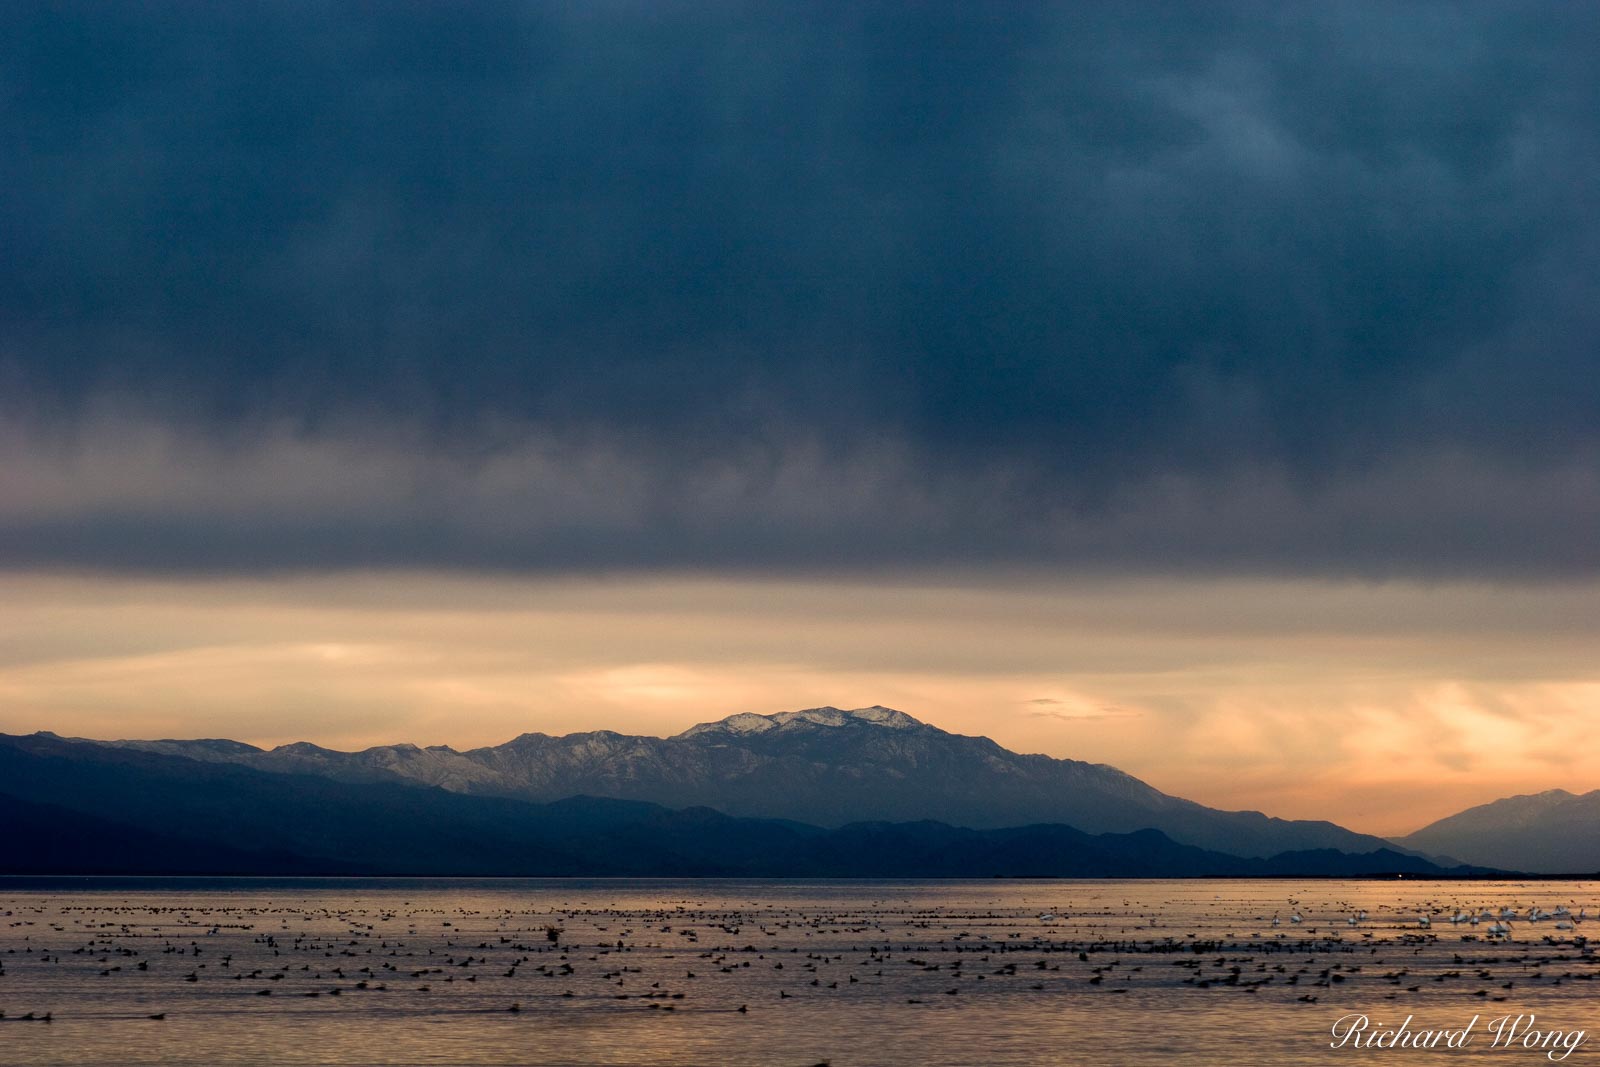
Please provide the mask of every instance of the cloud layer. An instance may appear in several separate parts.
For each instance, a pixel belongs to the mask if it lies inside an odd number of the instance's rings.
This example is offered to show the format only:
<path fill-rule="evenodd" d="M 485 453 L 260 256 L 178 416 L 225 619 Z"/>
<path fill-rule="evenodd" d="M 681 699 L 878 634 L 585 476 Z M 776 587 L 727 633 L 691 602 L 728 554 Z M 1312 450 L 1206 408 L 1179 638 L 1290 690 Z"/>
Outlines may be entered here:
<path fill-rule="evenodd" d="M 1513 577 L 1594 574 L 1600 567 L 1600 388 L 1592 342 L 1600 325 L 1600 94 L 1589 67 L 1600 14 L 1580 6 L 1344 4 L 1323 12 L 1261 4 L 1041 7 L 595 4 L 104 6 L 13 3 L 0 19 L 0 450 L 0 566 L 225 571 L 345 567 L 824 570 L 1021 566 L 1151 571 Z"/>

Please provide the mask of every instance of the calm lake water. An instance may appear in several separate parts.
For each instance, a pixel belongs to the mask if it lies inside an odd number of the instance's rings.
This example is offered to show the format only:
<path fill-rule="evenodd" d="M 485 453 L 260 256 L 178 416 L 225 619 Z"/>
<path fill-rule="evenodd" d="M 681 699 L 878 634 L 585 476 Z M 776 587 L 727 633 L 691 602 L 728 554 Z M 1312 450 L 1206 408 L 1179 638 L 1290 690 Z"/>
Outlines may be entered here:
<path fill-rule="evenodd" d="M 8 1065 L 311 1065 L 315 1064 L 770 1065 L 1297 1064 L 1351 1062 L 1547 1063 L 1550 1048 L 1494 1046 L 1496 1020 L 1533 1015 L 1532 1032 L 1600 1030 L 1600 989 L 1580 910 L 1600 907 L 1600 885 L 1574 882 L 1155 881 L 816 882 L 585 880 L 274 880 L 0 879 L 0 1063 Z M 1463 1049 L 1329 1048 L 1336 1020 L 1364 1012 L 1374 1029 L 1412 1017 L 1411 1030 L 1459 1029 L 1479 1017 Z M 1490 937 L 1490 921 L 1450 923 L 1457 912 L 1516 911 L 1509 938 Z M 1600 1036 L 1573 1051 L 1566 1063 L 1600 1059 Z M 1529 922 L 1532 906 L 1553 914 Z"/>

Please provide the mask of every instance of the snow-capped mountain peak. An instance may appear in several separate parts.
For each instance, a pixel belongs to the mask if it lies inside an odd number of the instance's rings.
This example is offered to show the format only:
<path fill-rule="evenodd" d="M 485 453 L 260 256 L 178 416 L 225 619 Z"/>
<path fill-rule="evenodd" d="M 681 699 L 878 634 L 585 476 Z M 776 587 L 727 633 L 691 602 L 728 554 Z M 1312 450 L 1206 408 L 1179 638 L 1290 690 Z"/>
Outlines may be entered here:
<path fill-rule="evenodd" d="M 826 706 L 811 709 L 767 715 L 740 713 L 718 721 L 699 724 L 677 736 L 684 739 L 711 734 L 727 734 L 737 736 L 748 736 L 815 725 L 836 728 L 859 723 L 892 729 L 903 729 L 923 725 L 920 721 L 902 712 L 880 706 L 847 710 Z"/>

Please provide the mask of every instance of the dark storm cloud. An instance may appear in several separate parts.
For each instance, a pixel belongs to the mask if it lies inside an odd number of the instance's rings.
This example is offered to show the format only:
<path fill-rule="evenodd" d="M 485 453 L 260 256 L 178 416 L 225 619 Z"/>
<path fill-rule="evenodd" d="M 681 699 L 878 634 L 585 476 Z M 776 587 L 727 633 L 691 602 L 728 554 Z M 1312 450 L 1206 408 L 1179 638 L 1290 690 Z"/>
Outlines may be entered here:
<path fill-rule="evenodd" d="M 1115 567 L 1381 573 L 1557 573 L 1596 568 L 1600 270 L 1600 94 L 1592 63 L 1600 16 L 1579 5 L 874 5 L 436 4 L 16 5 L 0 13 L 0 374 L 10 474 L 0 474 L 0 556 L 15 566 L 805 566 L 1016 562 Z"/>

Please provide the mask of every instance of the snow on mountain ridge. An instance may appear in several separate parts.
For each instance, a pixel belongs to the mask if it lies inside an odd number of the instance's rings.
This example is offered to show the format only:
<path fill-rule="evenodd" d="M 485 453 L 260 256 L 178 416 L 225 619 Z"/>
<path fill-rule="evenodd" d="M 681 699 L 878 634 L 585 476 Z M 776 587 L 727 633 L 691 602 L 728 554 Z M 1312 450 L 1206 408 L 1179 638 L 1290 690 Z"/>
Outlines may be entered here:
<path fill-rule="evenodd" d="M 677 740 L 717 733 L 747 736 L 785 730 L 798 726 L 815 725 L 838 728 L 856 721 L 890 729 L 903 729 L 923 725 L 920 721 L 900 711 L 876 705 L 872 707 L 844 710 L 830 706 L 764 715 L 753 713 L 739 713 L 718 721 L 698 724 L 678 735 Z"/>

